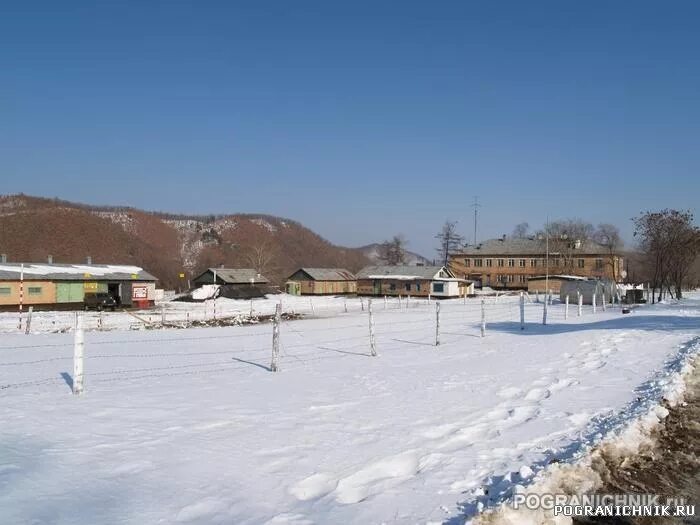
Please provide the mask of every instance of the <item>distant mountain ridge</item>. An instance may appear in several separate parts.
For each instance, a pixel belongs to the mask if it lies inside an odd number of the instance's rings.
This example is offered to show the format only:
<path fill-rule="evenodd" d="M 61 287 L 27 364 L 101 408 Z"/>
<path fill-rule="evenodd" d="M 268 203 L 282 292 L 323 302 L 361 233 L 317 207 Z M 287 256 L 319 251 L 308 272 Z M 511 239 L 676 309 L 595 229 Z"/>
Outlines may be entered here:
<path fill-rule="evenodd" d="M 375 243 L 357 248 L 358 250 L 374 264 L 383 264 L 381 257 L 381 243 Z M 405 251 L 407 265 L 430 265 L 434 262 L 419 254 L 409 251 Z"/>
<path fill-rule="evenodd" d="M 9 261 L 43 262 L 50 254 L 56 263 L 84 262 L 89 255 L 94 263 L 134 264 L 142 267 L 160 279 L 160 286 L 171 288 L 185 287 L 187 279 L 212 266 L 259 267 L 274 283 L 283 284 L 284 279 L 300 266 L 343 267 L 355 272 L 370 262 L 361 250 L 334 245 L 296 221 L 263 214 L 188 215 L 145 211 L 130 207 L 98 206 L 19 194 L 0 196 L 0 253 L 6 254 Z M 180 273 L 186 273 L 185 279 L 179 277 Z"/>

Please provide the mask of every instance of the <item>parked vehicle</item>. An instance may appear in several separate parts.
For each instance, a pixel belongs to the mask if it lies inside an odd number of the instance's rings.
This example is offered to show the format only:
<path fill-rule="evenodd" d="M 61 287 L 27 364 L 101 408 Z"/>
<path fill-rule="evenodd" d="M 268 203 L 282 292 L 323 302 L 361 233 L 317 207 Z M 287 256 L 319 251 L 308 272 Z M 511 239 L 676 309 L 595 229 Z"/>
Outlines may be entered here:
<path fill-rule="evenodd" d="M 111 309 L 113 312 L 117 306 L 116 300 L 108 293 L 86 293 L 84 297 L 84 306 L 85 310 L 94 309 L 98 310 Z"/>

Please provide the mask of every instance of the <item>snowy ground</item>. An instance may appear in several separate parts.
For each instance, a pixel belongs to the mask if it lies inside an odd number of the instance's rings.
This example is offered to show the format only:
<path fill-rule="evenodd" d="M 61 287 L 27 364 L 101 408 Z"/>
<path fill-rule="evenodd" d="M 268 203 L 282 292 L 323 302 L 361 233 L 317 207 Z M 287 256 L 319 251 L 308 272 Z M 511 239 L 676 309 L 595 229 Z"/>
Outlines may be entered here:
<path fill-rule="evenodd" d="M 337 523 L 459 523 L 483 498 L 484 489 L 496 489 L 506 495 L 509 484 L 521 483 L 551 456 L 565 457 L 609 430 L 610 420 L 623 425 L 631 403 L 658 391 L 639 387 L 666 380 L 663 374 L 685 343 L 700 334 L 700 296 L 677 305 L 648 306 L 623 316 L 618 308 L 593 314 L 589 306 L 579 318 L 573 305 L 566 320 L 562 304 L 550 307 L 548 326 L 541 326 L 542 304 L 526 306 L 527 329 L 520 331 L 517 304 L 508 299 L 486 303 L 487 337 L 479 338 L 480 301 L 441 303 L 441 346 L 435 347 L 435 305 L 423 302 L 400 310 L 374 302 L 378 357 L 369 357 L 368 312 L 329 300 L 329 316 L 283 323 L 281 373 L 269 373 L 271 325 L 173 330 L 87 332 L 86 391 L 80 398 L 70 394 L 73 334 L 4 334 L 0 342 L 0 523 L 131 524 L 172 523 L 228 524 Z"/>

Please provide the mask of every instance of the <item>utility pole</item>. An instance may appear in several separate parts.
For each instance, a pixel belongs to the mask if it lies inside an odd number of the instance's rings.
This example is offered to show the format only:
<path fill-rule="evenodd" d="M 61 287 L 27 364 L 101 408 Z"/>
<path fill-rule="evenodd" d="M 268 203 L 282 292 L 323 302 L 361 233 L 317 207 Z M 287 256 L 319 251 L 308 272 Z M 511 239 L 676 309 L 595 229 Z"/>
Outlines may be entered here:
<path fill-rule="evenodd" d="M 477 244 L 477 234 L 478 212 L 478 208 L 482 206 L 478 203 L 478 196 L 474 196 L 474 204 L 473 202 L 472 206 L 474 209 L 474 246 L 478 245 Z"/>

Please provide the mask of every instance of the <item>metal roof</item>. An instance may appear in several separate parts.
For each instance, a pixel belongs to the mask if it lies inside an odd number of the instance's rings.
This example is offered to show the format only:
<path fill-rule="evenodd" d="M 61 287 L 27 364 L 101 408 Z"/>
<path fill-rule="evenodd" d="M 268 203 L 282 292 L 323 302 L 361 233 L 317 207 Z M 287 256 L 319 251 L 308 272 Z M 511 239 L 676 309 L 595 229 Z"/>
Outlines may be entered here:
<path fill-rule="evenodd" d="M 438 278 L 441 270 L 445 271 L 449 277 L 455 277 L 447 268 L 440 266 L 415 266 L 401 265 L 399 266 L 369 266 L 362 269 L 357 275 L 357 279 L 370 279 L 386 277 L 389 278 L 401 278 L 405 279 L 409 278 L 430 279 Z"/>
<path fill-rule="evenodd" d="M 498 238 L 484 241 L 476 246 L 468 246 L 461 249 L 455 256 L 476 255 L 508 256 L 511 255 L 544 255 L 546 251 L 545 241 L 541 239 L 531 238 Z M 589 240 L 587 241 L 582 241 L 580 247 L 572 250 L 572 254 L 591 255 L 605 255 L 609 254 L 609 249 L 605 246 Z M 550 251 L 553 245 L 550 242 Z"/>
<path fill-rule="evenodd" d="M 80 281 L 157 281 L 157 278 L 137 266 L 115 265 L 61 264 L 33 263 L 2 263 L 0 267 L 0 280 L 9 281 L 15 281 L 20 279 L 23 264 L 23 276 L 24 280 Z"/>
<path fill-rule="evenodd" d="M 292 276 L 299 271 L 303 271 L 314 280 L 319 281 L 353 281 L 357 278 L 355 275 L 346 269 L 342 268 L 312 268 L 304 267 L 295 272 Z"/>
<path fill-rule="evenodd" d="M 208 272 L 216 273 L 217 281 L 220 279 L 226 284 L 250 284 L 252 279 L 253 284 L 265 284 L 270 281 L 260 274 L 254 269 L 213 268 L 209 268 L 199 276 L 194 279 L 196 281 Z"/>

